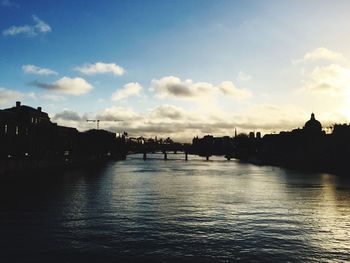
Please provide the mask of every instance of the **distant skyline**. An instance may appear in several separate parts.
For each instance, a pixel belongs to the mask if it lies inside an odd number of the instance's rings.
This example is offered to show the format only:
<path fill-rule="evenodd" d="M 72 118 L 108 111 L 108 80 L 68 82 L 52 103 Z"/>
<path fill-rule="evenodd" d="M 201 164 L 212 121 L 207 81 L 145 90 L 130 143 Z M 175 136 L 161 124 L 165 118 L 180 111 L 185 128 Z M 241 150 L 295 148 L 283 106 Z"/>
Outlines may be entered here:
<path fill-rule="evenodd" d="M 34 107 L 40 106 L 48 113 L 54 122 L 83 130 L 95 127 L 93 123 L 87 123 L 85 119 L 120 120 L 122 121 L 101 123 L 101 128 L 117 132 L 127 131 L 131 136 L 169 136 L 178 140 L 188 140 L 197 135 L 213 134 L 234 136 L 235 127 L 239 132 L 258 131 L 265 133 L 276 132 L 301 127 L 313 111 L 325 128 L 335 122 L 350 122 L 350 34 L 349 1 L 213 1 L 209 0 L 145 1 L 52 1 L 46 0 L 28 1 L 0 0 L 0 109 L 13 106 L 17 100 Z"/>

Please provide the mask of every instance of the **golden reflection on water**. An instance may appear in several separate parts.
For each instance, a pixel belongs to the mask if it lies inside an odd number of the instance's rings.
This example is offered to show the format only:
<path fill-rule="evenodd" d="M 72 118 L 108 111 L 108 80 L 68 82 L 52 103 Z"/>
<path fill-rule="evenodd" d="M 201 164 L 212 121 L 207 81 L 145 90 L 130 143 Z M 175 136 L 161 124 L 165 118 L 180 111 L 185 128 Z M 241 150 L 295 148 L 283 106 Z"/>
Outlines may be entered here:
<path fill-rule="evenodd" d="M 166 162 L 159 155 L 158 159 L 143 161 L 140 156 L 132 157 L 125 161 L 113 164 L 101 174 L 93 179 L 82 178 L 67 183 L 71 188 L 66 196 L 71 202 L 64 208 L 66 220 L 65 227 L 94 227 L 94 217 L 102 227 L 108 221 L 108 227 L 117 240 L 123 239 L 144 246 L 144 253 L 150 253 L 144 242 L 151 245 L 161 244 L 174 253 L 191 253 L 195 255 L 203 254 L 210 257 L 220 256 L 250 260 L 254 253 L 272 261 L 277 259 L 286 258 L 292 261 L 303 261 L 316 260 L 315 255 L 329 260 L 333 258 L 343 260 L 350 245 L 349 235 L 350 227 L 350 187 L 347 181 L 344 186 L 337 176 L 329 174 L 310 174 L 274 167 L 246 164 L 233 160 L 228 162 L 219 157 L 214 157 L 208 162 L 200 158 L 191 156 L 190 161 L 172 160 L 170 153 Z M 166 253 L 157 250 L 152 253 Z M 75 219 L 78 223 L 71 223 Z"/>
<path fill-rule="evenodd" d="M 340 191 L 335 188 L 337 188 L 335 182 L 337 178 L 335 175 L 327 174 L 320 174 L 322 188 L 319 197 L 319 202 L 314 207 L 314 217 L 315 223 L 319 229 L 319 237 L 315 240 L 320 240 L 317 245 L 332 252 L 346 248 L 349 249 L 348 245 L 350 237 L 349 226 L 350 221 L 349 206 L 349 192 Z M 326 241 L 333 241 L 331 242 L 324 242 Z"/>

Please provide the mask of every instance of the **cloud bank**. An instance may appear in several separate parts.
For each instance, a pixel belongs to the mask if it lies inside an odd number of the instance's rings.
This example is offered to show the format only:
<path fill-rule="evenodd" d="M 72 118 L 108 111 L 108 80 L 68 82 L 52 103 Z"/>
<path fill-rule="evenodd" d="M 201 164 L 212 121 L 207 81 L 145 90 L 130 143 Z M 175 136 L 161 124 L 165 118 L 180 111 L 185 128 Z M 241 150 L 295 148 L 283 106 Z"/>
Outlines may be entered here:
<path fill-rule="evenodd" d="M 82 130 L 90 129 L 94 126 L 87 125 L 84 118 L 92 118 L 107 121 L 100 123 L 101 128 L 116 132 L 127 131 L 131 137 L 136 137 L 140 136 L 153 137 L 157 136 L 165 138 L 169 136 L 179 141 L 189 141 L 196 135 L 202 136 L 207 134 L 234 136 L 235 128 L 239 132 L 259 131 L 265 133 L 281 130 L 288 130 L 299 127 L 302 127 L 309 118 L 309 113 L 304 112 L 299 106 L 291 105 L 257 104 L 238 112 L 229 114 L 223 111 L 217 116 L 208 116 L 204 115 L 201 109 L 186 110 L 177 106 L 168 104 L 164 104 L 156 107 L 145 112 L 139 113 L 128 107 L 110 107 L 98 112 L 87 114 L 82 116 L 74 112 L 66 111 L 56 114 L 55 119 L 62 124 L 69 124 Z"/>

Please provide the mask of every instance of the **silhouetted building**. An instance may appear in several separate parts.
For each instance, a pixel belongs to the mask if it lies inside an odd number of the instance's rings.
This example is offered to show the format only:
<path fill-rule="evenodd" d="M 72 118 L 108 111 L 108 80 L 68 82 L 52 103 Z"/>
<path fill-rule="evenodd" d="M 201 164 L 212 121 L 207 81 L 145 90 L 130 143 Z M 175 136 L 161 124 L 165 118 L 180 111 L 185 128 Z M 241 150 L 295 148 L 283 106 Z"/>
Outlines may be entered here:
<path fill-rule="evenodd" d="M 36 109 L 29 106 L 23 105 L 21 105 L 21 102 L 17 101 L 15 107 L 12 107 L 4 110 L 16 114 L 16 118 L 17 120 L 25 125 L 34 125 L 46 123 L 46 124 L 51 123 L 49 117 L 47 113 L 43 112 L 41 107 L 36 108 Z"/>
<path fill-rule="evenodd" d="M 17 101 L 15 107 L 9 108 L 1 111 L 0 116 L 2 128 L 3 133 L 7 135 L 30 135 L 33 131 L 36 126 L 41 125 L 41 126 L 51 124 L 50 119 L 47 113 L 42 112 L 41 107 L 38 107 L 37 109 L 27 106 L 21 105 L 21 102 Z"/>
<path fill-rule="evenodd" d="M 339 138 L 346 139 L 344 138 L 349 138 L 350 132 L 350 124 L 335 124 L 333 127 L 333 135 L 337 136 Z"/>
<path fill-rule="evenodd" d="M 0 136 L 4 136 L 10 134 L 15 134 L 16 132 L 16 124 L 15 115 L 12 113 L 8 111 L 2 110 L 0 110 Z"/>
<path fill-rule="evenodd" d="M 315 116 L 313 112 L 311 115 L 310 121 L 309 119 L 305 124 L 303 128 L 304 132 L 308 134 L 309 135 L 321 135 L 322 133 L 322 127 L 321 123 L 317 120 L 316 121 Z"/>
<path fill-rule="evenodd" d="M 192 147 L 191 145 L 192 152 L 201 156 L 222 155 L 227 155 L 231 156 L 232 151 L 233 153 L 234 138 L 227 136 L 219 137 L 215 137 L 211 135 L 206 135 L 202 138 L 194 137 L 192 141 Z"/>
<path fill-rule="evenodd" d="M 333 134 L 326 134 L 322 129 L 321 123 L 316 118 L 312 112 L 310 120 L 307 121 L 302 129 L 297 129 L 287 132 L 281 132 L 278 134 L 268 134 L 263 137 L 258 147 L 258 158 L 264 163 L 290 166 L 310 169 L 325 170 L 344 170 L 346 167 L 347 159 L 350 153 L 350 125 L 334 125 Z"/>
<path fill-rule="evenodd" d="M 86 156 L 94 159 L 109 156 L 115 151 L 116 143 L 116 134 L 108 131 L 94 129 L 83 132 L 79 134 L 79 144 L 78 148 L 80 156 Z"/>
<path fill-rule="evenodd" d="M 10 108 L 0 111 L 0 122 L 1 130 L 0 135 L 2 143 L 2 156 L 13 157 L 20 158 L 24 156 L 29 157 L 36 157 L 55 158 L 73 150 L 78 132 L 75 128 L 64 127 L 51 122 L 47 113 L 42 111 L 42 107 L 34 108 L 22 104 L 18 100 L 15 107 Z"/>
<path fill-rule="evenodd" d="M 78 160 L 83 161 L 91 158 L 100 158 L 111 155 L 123 157 L 125 154 L 125 137 L 116 138 L 116 134 L 102 130 L 92 130 L 81 133 L 75 128 L 61 126 L 51 122 L 47 113 L 42 111 L 42 107 L 34 108 L 24 105 L 19 102 L 15 102 L 17 106 L 0 111 L 0 160 L 22 160 L 34 159 L 47 162 L 53 162 Z"/>
<path fill-rule="evenodd" d="M 257 132 L 256 134 L 256 138 L 259 139 L 261 139 L 261 132 Z"/>

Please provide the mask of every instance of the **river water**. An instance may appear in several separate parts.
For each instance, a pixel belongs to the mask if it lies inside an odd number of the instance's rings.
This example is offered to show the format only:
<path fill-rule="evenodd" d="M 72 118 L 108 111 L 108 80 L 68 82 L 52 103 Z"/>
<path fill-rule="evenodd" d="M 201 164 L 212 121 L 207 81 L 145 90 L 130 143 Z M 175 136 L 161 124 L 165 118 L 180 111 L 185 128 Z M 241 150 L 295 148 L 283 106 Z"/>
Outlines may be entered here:
<path fill-rule="evenodd" d="M 207 161 L 191 155 L 186 163 L 182 154 L 168 155 L 169 160 L 163 161 L 161 155 L 153 155 L 150 160 L 144 161 L 140 155 L 129 156 L 126 161 L 114 162 L 95 168 L 48 172 L 41 174 L 3 177 L 0 181 L 0 262 L 143 262 L 193 262 L 232 261 L 259 262 L 350 262 L 350 177 L 327 174 L 304 173 L 275 167 L 246 164 L 234 160 L 228 161 L 218 157 Z"/>

